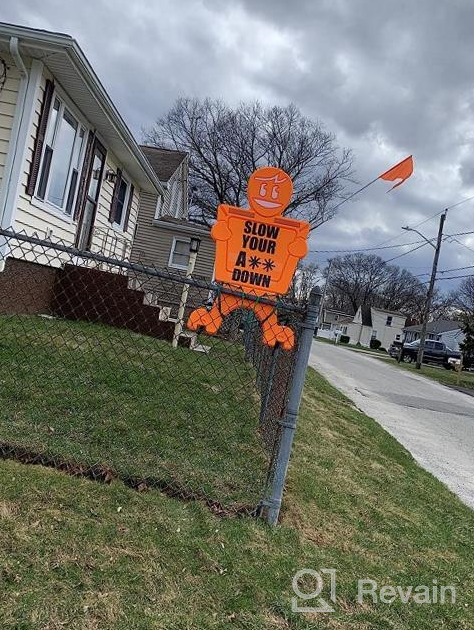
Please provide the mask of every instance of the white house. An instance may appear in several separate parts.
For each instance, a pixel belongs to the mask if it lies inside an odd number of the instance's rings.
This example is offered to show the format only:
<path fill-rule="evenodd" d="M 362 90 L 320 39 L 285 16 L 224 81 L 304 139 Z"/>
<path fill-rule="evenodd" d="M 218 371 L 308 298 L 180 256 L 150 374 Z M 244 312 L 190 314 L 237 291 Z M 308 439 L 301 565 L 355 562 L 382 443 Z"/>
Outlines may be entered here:
<path fill-rule="evenodd" d="M 0 83 L 0 228 L 39 234 L 40 238 L 62 239 L 65 244 L 108 254 L 127 256 L 131 248 L 141 192 L 164 196 L 160 181 L 75 40 L 67 35 L 0 23 L 0 75 L 5 77 Z"/>
<path fill-rule="evenodd" d="M 401 341 L 403 337 L 403 332 L 406 322 L 406 318 L 402 313 L 371 307 L 361 306 L 357 311 L 352 321 L 347 328 L 347 334 L 350 338 L 349 344 L 354 345 L 360 344 L 365 347 L 370 347 L 370 341 L 377 338 L 381 343 L 381 347 L 387 349 L 395 341 Z"/>
<path fill-rule="evenodd" d="M 318 328 L 317 336 L 334 340 L 339 334 L 347 334 L 348 325 L 353 321 L 353 316 L 341 311 L 334 309 L 324 308 L 322 312 L 322 320 Z"/>
<path fill-rule="evenodd" d="M 439 320 L 427 323 L 427 339 L 442 341 L 450 348 L 459 352 L 459 347 L 464 339 L 464 334 L 462 331 L 462 323 L 458 321 L 448 320 Z M 421 331 L 421 324 L 404 328 L 405 338 L 405 344 L 419 339 Z"/>

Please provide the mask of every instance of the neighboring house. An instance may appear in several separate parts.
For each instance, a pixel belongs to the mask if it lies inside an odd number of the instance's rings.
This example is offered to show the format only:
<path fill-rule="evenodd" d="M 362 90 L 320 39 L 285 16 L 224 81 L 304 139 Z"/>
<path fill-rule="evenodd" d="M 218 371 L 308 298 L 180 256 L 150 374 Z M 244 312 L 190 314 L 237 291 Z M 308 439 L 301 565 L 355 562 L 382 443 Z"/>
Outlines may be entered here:
<path fill-rule="evenodd" d="M 427 323 L 427 339 L 442 341 L 451 349 L 458 351 L 460 343 L 464 341 L 464 334 L 462 331 L 462 323 L 458 321 L 446 320 L 439 320 Z M 421 325 L 415 325 L 404 328 L 405 337 L 404 339 L 405 343 L 410 343 L 420 338 L 421 329 Z"/>
<path fill-rule="evenodd" d="M 330 339 L 334 339 L 338 334 L 347 334 L 347 327 L 353 320 L 353 316 L 337 310 L 324 308 L 322 314 L 322 320 L 320 325 L 318 328 L 317 336 Z"/>
<path fill-rule="evenodd" d="M 75 40 L 67 35 L 0 23 L 0 77 L 5 71 L 5 81 L 0 81 L 0 227 L 38 234 L 40 238 L 62 239 L 64 244 L 123 258 L 130 255 L 141 194 L 163 196 L 164 192 L 158 178 Z M 51 265 L 60 264 L 60 260 L 45 260 L 37 254 L 34 261 Z"/>
<path fill-rule="evenodd" d="M 401 341 L 403 336 L 403 332 L 406 322 L 406 317 L 402 314 L 398 312 L 389 311 L 372 307 L 361 306 L 357 311 L 352 321 L 347 328 L 347 334 L 350 338 L 350 344 L 355 345 L 359 344 L 365 347 L 369 347 L 371 339 L 378 339 L 381 343 L 381 347 L 387 349 L 395 341 Z"/>
<path fill-rule="evenodd" d="M 132 261 L 170 271 L 175 274 L 182 274 L 186 272 L 189 259 L 189 250 L 191 237 L 198 237 L 201 241 L 193 277 L 210 282 L 213 278 L 215 247 L 208 228 L 188 220 L 188 157 L 186 153 L 146 146 L 142 146 L 142 151 L 152 166 L 165 192 L 162 198 L 156 193 L 143 193 L 140 202 L 137 227 L 131 255 Z M 179 302 L 182 286 L 177 284 L 170 284 L 167 296 L 148 280 L 146 285 L 142 277 L 136 280 L 141 289 L 154 293 L 150 298 L 157 306 L 167 306 L 176 307 Z M 193 292 L 190 292 L 190 307 L 193 303 Z M 202 296 L 198 299 L 196 294 L 194 302 L 202 301 Z"/>

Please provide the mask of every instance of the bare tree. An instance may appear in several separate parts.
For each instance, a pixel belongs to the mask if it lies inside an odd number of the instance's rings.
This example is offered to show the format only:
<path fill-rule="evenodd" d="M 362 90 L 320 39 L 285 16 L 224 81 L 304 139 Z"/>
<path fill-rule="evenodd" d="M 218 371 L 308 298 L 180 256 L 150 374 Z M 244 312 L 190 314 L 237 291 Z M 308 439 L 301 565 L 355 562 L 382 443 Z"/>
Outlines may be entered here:
<path fill-rule="evenodd" d="M 282 168 L 293 178 L 294 196 L 286 214 L 292 217 L 307 220 L 313 229 L 332 218 L 336 202 L 343 198 L 345 182 L 351 181 L 352 158 L 350 150 L 338 148 L 333 134 L 325 130 L 320 122 L 309 119 L 294 105 L 265 107 L 258 102 L 243 103 L 233 108 L 219 100 L 180 98 L 166 115 L 158 120 L 153 128 L 144 132 L 144 139 L 148 144 L 184 151 L 189 154 L 191 198 L 191 216 L 198 222 L 209 225 L 215 220 L 217 206 L 222 203 L 238 206 L 245 205 L 247 181 L 252 172 L 260 166 L 269 165 Z"/>
<path fill-rule="evenodd" d="M 293 278 L 288 295 L 289 300 L 297 304 L 302 305 L 307 304 L 311 290 L 318 284 L 319 272 L 319 267 L 313 263 L 306 263 L 300 261 L 297 267 L 296 272 Z"/>
<path fill-rule="evenodd" d="M 458 289 L 454 294 L 454 297 L 456 305 L 461 311 L 461 312 L 469 317 L 474 317 L 474 276 L 463 279 Z"/>
<path fill-rule="evenodd" d="M 426 288 L 415 276 L 406 270 L 393 265 L 387 265 L 379 256 L 357 253 L 334 258 L 332 262 L 331 275 L 327 293 L 327 302 L 330 307 L 353 314 L 361 306 L 372 306 L 389 310 L 400 311 L 415 318 L 419 316 L 426 298 Z"/>

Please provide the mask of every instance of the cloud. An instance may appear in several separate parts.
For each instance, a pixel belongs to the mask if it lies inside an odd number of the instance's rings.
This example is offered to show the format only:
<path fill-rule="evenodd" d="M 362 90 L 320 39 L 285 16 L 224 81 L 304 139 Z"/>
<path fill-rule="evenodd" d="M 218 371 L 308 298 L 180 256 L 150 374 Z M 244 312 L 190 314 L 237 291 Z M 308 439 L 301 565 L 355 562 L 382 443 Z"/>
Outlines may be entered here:
<path fill-rule="evenodd" d="M 397 4 L 372 0 L 291 0 L 243 0 L 226 4 L 218 0 L 159 1 L 145 0 L 84 0 L 73 5 L 55 0 L 3 0 L 2 20 L 65 32 L 75 37 L 137 137 L 142 127 L 149 127 L 180 95 L 220 97 L 230 102 L 258 98 L 267 103 L 295 103 L 309 116 L 320 119 L 337 137 L 340 145 L 353 148 L 358 181 L 367 182 L 412 152 L 415 157 L 415 174 L 403 186 L 387 195 L 385 183 L 379 182 L 360 197 L 342 207 L 338 217 L 312 234 L 312 249 L 338 249 L 373 246 L 399 235 L 391 244 L 410 240 L 400 229 L 402 225 L 415 224 L 474 192 L 474 91 L 472 76 L 474 6 L 471 0 L 443 2 L 400 0 Z M 471 230 L 474 223 L 474 201 L 451 210 L 445 227 L 449 233 Z M 470 250 L 446 241 L 441 257 L 440 269 L 473 264 Z M 428 246 L 396 261 L 423 270 L 431 265 L 432 252 Z M 437 233 L 435 218 L 420 227 L 429 237 Z M 385 258 L 404 250 L 387 250 Z"/>

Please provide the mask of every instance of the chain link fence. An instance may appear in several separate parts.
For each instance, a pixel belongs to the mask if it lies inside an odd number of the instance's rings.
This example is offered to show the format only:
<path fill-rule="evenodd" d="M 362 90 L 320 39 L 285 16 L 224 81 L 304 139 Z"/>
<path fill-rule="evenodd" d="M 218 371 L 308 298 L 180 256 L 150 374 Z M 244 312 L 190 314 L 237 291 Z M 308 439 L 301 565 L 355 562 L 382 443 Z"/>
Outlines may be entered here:
<path fill-rule="evenodd" d="M 190 310 L 207 303 L 226 288 L 89 252 L 81 252 L 61 242 L 0 229 L 0 457 L 49 466 L 105 482 L 118 479 L 141 491 L 152 487 L 187 500 L 202 500 L 216 513 L 261 514 L 271 492 L 292 379 L 305 320 L 304 310 L 284 303 L 273 303 L 280 322 L 293 328 L 297 340 L 292 351 L 263 345 L 260 325 L 252 311 L 240 309 L 229 315 L 215 337 L 185 329 Z M 176 306 L 186 284 L 190 289 L 183 322 L 178 322 Z M 242 299 L 259 299 L 242 293 Z M 177 347 L 171 344 L 179 332 Z"/>

